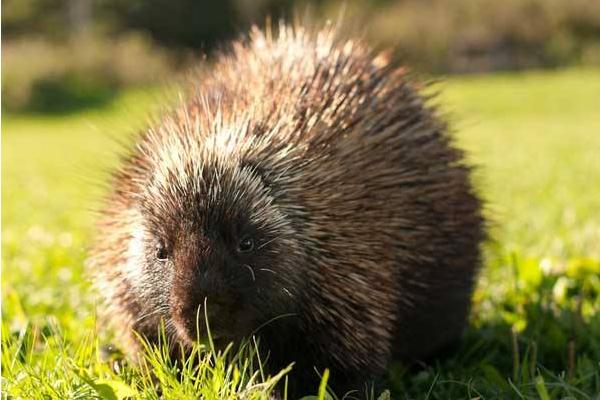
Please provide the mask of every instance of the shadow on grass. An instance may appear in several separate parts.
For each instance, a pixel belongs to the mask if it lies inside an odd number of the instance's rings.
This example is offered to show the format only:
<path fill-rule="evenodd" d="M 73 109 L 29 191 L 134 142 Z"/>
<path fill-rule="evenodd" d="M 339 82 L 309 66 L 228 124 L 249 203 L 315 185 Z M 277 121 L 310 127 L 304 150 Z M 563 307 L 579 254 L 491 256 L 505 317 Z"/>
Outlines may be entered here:
<path fill-rule="evenodd" d="M 506 291 L 499 296 L 491 295 L 475 307 L 471 324 L 463 339 L 451 353 L 419 365 L 409 367 L 394 363 L 390 369 L 387 384 L 392 390 L 392 399 L 413 398 L 441 399 L 456 398 L 550 399 L 559 398 L 582 399 L 596 399 L 600 389 L 600 316 L 597 310 L 599 298 L 598 260 L 570 260 L 549 272 L 542 273 L 541 262 L 529 260 L 513 260 L 514 285 L 505 285 Z"/>

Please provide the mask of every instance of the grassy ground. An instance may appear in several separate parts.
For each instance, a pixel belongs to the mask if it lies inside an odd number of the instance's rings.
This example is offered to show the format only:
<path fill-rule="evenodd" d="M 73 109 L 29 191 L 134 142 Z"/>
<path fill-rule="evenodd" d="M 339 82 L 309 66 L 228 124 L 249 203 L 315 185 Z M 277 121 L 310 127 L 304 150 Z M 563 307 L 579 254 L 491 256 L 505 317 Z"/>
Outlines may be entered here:
<path fill-rule="evenodd" d="M 458 144 L 468 150 L 470 159 L 479 166 L 475 182 L 488 203 L 493 238 L 486 246 L 486 267 L 475 295 L 470 327 L 456 354 L 416 371 L 394 364 L 390 370 L 392 398 L 541 398 L 600 399 L 600 229 L 600 70 L 571 70 L 559 72 L 512 74 L 451 79 L 442 85 L 442 102 L 454 121 Z M 112 362 L 100 348 L 111 336 L 95 324 L 96 296 L 91 294 L 84 273 L 87 245 L 92 234 L 93 210 L 102 191 L 103 172 L 115 162 L 113 137 L 128 135 L 140 127 L 158 95 L 154 92 L 128 92 L 106 109 L 60 117 L 2 115 L 2 388 L 9 398 L 89 398 L 118 399 L 132 396 L 151 399 L 196 397 L 200 394 L 207 398 L 265 398 L 278 378 L 270 379 L 241 355 L 219 355 L 201 349 L 197 356 L 204 360 L 195 372 L 189 363 L 187 372 L 180 376 L 172 362 L 165 359 L 159 349 L 149 350 L 144 369 Z M 318 387 L 306 392 L 316 395 Z"/>

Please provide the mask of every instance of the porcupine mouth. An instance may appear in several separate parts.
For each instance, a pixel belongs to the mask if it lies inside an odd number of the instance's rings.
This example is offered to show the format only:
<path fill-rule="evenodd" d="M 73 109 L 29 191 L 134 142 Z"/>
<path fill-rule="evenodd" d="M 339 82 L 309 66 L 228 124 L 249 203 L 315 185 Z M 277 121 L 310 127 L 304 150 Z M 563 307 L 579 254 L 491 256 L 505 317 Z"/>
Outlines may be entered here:
<path fill-rule="evenodd" d="M 198 306 L 196 313 L 187 313 L 186 316 L 180 316 L 174 313 L 172 319 L 175 329 L 177 337 L 181 343 L 188 348 L 192 347 L 196 343 L 206 345 L 213 344 L 216 348 L 221 349 L 233 341 L 234 338 L 222 333 L 227 331 L 217 323 L 216 319 L 209 316 L 209 321 L 213 321 L 207 325 L 206 319 L 201 306 Z"/>

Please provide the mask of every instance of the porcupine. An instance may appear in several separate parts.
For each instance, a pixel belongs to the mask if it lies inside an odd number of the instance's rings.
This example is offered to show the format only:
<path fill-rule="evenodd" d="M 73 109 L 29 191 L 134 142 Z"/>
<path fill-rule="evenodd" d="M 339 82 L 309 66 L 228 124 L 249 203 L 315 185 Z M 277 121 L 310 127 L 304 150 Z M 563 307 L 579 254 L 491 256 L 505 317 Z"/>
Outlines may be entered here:
<path fill-rule="evenodd" d="M 447 125 L 407 72 L 359 41 L 345 40 L 332 28 L 316 31 L 283 26 L 276 38 L 255 28 L 247 39 L 238 41 L 195 81 L 189 95 L 142 133 L 116 173 L 99 224 L 99 233 L 92 257 L 97 286 L 107 302 L 106 313 L 135 353 L 135 331 L 154 341 L 161 321 L 176 341 L 188 347 L 197 336 L 207 336 L 205 324 L 197 324 L 197 316 L 206 313 L 214 341 L 218 347 L 256 333 L 273 369 L 295 362 L 290 388 L 294 394 L 311 392 L 318 372 L 330 368 L 332 386 L 339 390 L 360 389 L 360 385 L 382 374 L 391 360 L 416 361 L 427 358 L 462 335 L 475 279 L 480 263 L 480 244 L 485 235 L 480 202 L 470 183 L 471 168 L 464 162 L 464 154 L 452 144 Z"/>

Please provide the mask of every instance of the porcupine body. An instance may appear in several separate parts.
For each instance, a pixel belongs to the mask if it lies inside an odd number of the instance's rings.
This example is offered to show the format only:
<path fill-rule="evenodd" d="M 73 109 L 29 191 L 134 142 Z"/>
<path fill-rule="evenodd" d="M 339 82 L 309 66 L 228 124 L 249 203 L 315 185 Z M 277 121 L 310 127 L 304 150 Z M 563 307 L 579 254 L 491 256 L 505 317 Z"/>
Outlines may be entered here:
<path fill-rule="evenodd" d="M 268 351 L 273 369 L 295 362 L 291 389 L 302 395 L 315 390 L 316 370 L 330 369 L 333 386 L 339 390 L 360 389 L 361 384 L 381 374 L 392 359 L 413 361 L 425 358 L 460 336 L 466 321 L 473 286 L 480 261 L 480 243 L 484 235 L 480 202 L 470 187 L 470 169 L 463 163 L 463 154 L 450 143 L 446 127 L 404 72 L 359 42 L 341 39 L 332 29 L 312 32 L 297 28 L 282 28 L 277 39 L 254 29 L 248 40 L 234 44 L 232 52 L 220 56 L 208 72 L 202 75 L 188 97 L 144 132 L 117 172 L 100 221 L 100 233 L 92 256 L 97 286 L 107 301 L 106 313 L 125 340 L 134 343 L 134 330 L 155 341 L 161 320 L 174 340 L 188 346 L 196 338 L 199 314 L 207 313 L 212 336 L 219 347 L 254 333 L 260 337 L 261 351 Z"/>

